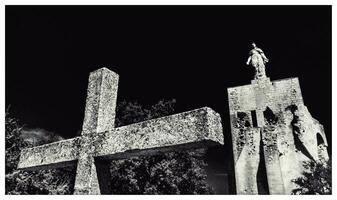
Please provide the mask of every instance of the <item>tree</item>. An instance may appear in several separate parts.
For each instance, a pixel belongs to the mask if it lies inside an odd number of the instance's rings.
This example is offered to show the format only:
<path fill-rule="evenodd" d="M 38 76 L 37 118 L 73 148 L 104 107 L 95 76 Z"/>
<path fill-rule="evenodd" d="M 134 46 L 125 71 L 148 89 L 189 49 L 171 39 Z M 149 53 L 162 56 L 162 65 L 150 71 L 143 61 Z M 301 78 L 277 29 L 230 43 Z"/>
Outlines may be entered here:
<path fill-rule="evenodd" d="M 129 102 L 125 101 L 125 100 L 119 103 L 118 104 L 116 109 L 117 117 L 115 123 L 116 127 L 122 126 L 139 122 L 160 117 L 166 116 L 171 114 L 174 113 L 174 106 L 177 100 L 173 99 L 171 100 L 161 100 L 157 103 L 153 105 L 149 108 L 145 108 L 141 106 L 138 102 Z"/>
<path fill-rule="evenodd" d="M 196 157 L 195 152 L 181 152 L 177 153 L 170 153 L 143 158 L 136 158 L 116 161 L 111 165 L 113 189 L 113 193 L 118 194 L 208 194 L 213 192 L 212 190 L 205 181 L 206 175 L 204 171 L 205 163 Z"/>
<path fill-rule="evenodd" d="M 304 167 L 305 169 L 302 175 L 304 175 L 294 180 L 294 184 L 295 183 L 300 187 L 298 188 L 293 190 L 293 194 L 332 194 L 331 165 L 331 159 L 327 162 L 317 162 L 313 160 L 307 161 L 309 162 L 304 162 Z"/>
<path fill-rule="evenodd" d="M 10 115 L 7 108 L 5 116 L 5 125 L 6 129 L 5 134 L 5 156 L 6 160 L 5 165 L 6 165 L 5 172 L 5 193 L 8 194 L 71 194 L 73 189 L 69 186 L 73 183 L 72 176 L 72 171 L 75 169 L 55 169 L 51 170 L 31 171 L 25 171 L 17 170 L 17 165 L 19 160 L 20 152 L 23 148 L 32 147 L 33 143 L 23 139 L 21 136 L 21 133 L 24 127 L 18 120 Z M 51 137 L 46 141 L 42 141 L 41 143 L 53 142 L 50 138 L 57 138 L 55 137 Z"/>
<path fill-rule="evenodd" d="M 214 193 L 213 189 L 207 184 L 206 179 L 205 162 L 200 158 L 202 154 L 195 152 L 175 152 L 162 154 L 149 157 L 140 157 L 129 159 L 112 161 L 110 168 L 112 176 L 112 189 L 114 194 L 209 194 Z M 144 108 L 139 104 L 135 102 L 126 102 L 124 101 L 117 106 L 117 115 L 116 126 L 120 126 L 169 115 L 174 113 L 174 109 L 175 99 L 168 101 L 162 100 L 148 109 Z"/>

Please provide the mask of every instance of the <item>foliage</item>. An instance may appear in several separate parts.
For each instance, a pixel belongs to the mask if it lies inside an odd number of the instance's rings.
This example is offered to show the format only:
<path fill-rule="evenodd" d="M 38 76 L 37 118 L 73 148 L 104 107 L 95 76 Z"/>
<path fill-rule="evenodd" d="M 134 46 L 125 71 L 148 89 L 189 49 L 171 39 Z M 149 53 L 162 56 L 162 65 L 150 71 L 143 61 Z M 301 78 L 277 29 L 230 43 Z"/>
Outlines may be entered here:
<path fill-rule="evenodd" d="M 198 158 L 198 154 L 194 152 L 179 152 L 175 153 L 169 153 L 143 158 L 137 158 L 113 161 L 111 166 L 112 176 L 112 188 L 114 194 L 210 194 L 214 193 L 212 188 L 205 182 L 206 174 L 204 168 L 206 165 L 202 160 Z"/>
<path fill-rule="evenodd" d="M 304 162 L 304 165 L 305 171 L 301 174 L 304 175 L 294 180 L 294 184 L 295 183 L 300 187 L 294 190 L 293 189 L 293 194 L 332 194 L 332 188 L 331 163 L 331 159 L 327 162 L 316 162 L 312 160 L 307 162 Z"/>
<path fill-rule="evenodd" d="M 123 160 L 112 161 L 112 163 L 110 167 L 112 175 L 112 185 L 113 193 L 118 194 L 209 194 L 214 193 L 213 189 L 206 183 L 205 163 L 196 152 L 174 152 L 148 157 L 141 157 Z M 175 99 L 168 101 L 162 100 L 148 109 L 135 102 L 126 102 L 124 101 L 117 106 L 117 115 L 116 126 L 120 126 L 169 115 L 174 113 Z"/>
<path fill-rule="evenodd" d="M 171 100 L 161 100 L 157 103 L 149 108 L 145 108 L 140 105 L 139 103 L 135 102 L 128 102 L 124 100 L 117 105 L 117 116 L 116 121 L 115 123 L 117 127 L 122 126 L 147 120 L 165 116 L 172 114 L 174 111 L 174 106 L 177 100 L 173 99 Z"/>
<path fill-rule="evenodd" d="M 10 116 L 8 111 L 7 109 L 5 116 L 5 155 L 6 161 L 5 166 L 5 172 L 6 174 L 11 173 L 16 169 L 18 163 L 20 152 L 20 150 L 28 146 L 28 143 L 23 140 L 20 136 L 23 126 L 21 125 L 20 124 L 18 120 L 13 117 Z"/>
<path fill-rule="evenodd" d="M 5 125 L 6 129 L 5 138 L 6 139 L 5 146 L 6 156 L 5 181 L 6 188 L 5 193 L 8 194 L 72 194 L 72 188 L 70 187 L 72 180 L 72 171 L 75 169 L 55 169 L 51 170 L 31 171 L 25 171 L 17 170 L 17 165 L 19 160 L 20 152 L 23 148 L 32 147 L 33 143 L 23 139 L 21 136 L 21 133 L 24 127 L 17 119 L 11 116 L 7 110 L 5 117 Z M 41 143 L 53 142 L 51 141 L 45 141 Z"/>

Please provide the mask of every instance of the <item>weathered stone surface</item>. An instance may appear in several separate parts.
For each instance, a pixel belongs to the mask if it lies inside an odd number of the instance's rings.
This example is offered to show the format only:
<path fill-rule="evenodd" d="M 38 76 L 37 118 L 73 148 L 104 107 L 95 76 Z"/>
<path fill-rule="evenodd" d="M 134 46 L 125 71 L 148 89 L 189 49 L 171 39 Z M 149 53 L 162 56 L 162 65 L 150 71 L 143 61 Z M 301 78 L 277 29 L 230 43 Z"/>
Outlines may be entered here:
<path fill-rule="evenodd" d="M 202 141 L 213 141 L 214 143 L 223 144 L 223 137 L 221 129 L 221 123 L 219 114 L 206 107 L 204 108 L 198 109 L 191 111 L 146 121 L 130 125 L 117 128 L 113 131 L 103 133 L 94 138 L 95 156 L 101 156 L 112 155 L 116 153 L 120 154 L 132 150 L 137 151 L 159 148 L 170 147 L 170 151 L 175 150 L 171 147 L 180 148 L 175 145 L 180 145 L 185 144 L 184 147 L 191 148 L 197 144 L 193 143 L 202 142 L 198 146 L 202 147 L 205 143 Z"/>
<path fill-rule="evenodd" d="M 77 167 L 76 173 L 74 190 L 74 194 L 85 194 L 96 195 L 101 193 L 99 187 L 97 173 L 94 158 L 91 154 L 83 153 L 81 151 L 81 156 L 78 158 Z"/>
<path fill-rule="evenodd" d="M 257 179 L 257 175 L 259 164 L 259 159 L 260 137 L 260 128 L 249 128 L 244 131 L 245 137 L 244 143 L 246 144 L 242 146 L 242 149 L 239 154 L 235 156 L 237 158 L 235 168 L 235 174 L 240 174 L 244 171 L 248 171 L 251 172 L 244 175 L 246 176 L 235 176 L 237 183 L 242 183 L 239 185 L 237 185 L 237 194 L 258 194 Z"/>
<path fill-rule="evenodd" d="M 27 169 L 36 170 L 40 168 L 59 167 L 64 166 L 68 164 L 76 164 L 72 161 L 78 160 L 78 156 L 80 144 L 80 137 L 75 138 L 61 141 L 43 145 L 41 146 L 25 149 L 21 151 L 20 157 L 20 161 L 18 164 L 18 169 Z"/>
<path fill-rule="evenodd" d="M 119 75 L 111 71 L 106 68 L 102 68 L 90 73 L 87 94 L 85 113 L 83 124 L 82 133 L 83 135 L 106 131 L 114 129 L 115 117 L 115 111 L 117 98 L 117 94 Z"/>
<path fill-rule="evenodd" d="M 302 162 L 311 158 L 319 161 L 328 159 L 328 155 L 326 150 L 327 144 L 323 126 L 311 116 L 303 102 L 302 96 L 298 79 L 294 78 L 279 80 L 272 82 L 267 78 L 253 80 L 252 84 L 232 88 L 228 88 L 228 94 L 234 156 L 236 177 L 237 194 L 257 194 L 257 190 L 252 189 L 255 181 L 251 178 L 251 174 L 256 174 L 257 168 L 256 163 L 260 160 L 260 156 L 252 155 L 248 155 L 248 152 L 255 150 L 256 146 L 246 142 L 252 138 L 248 131 L 255 127 L 260 130 L 256 135 L 262 135 L 263 151 L 258 154 L 264 155 L 265 165 L 269 190 L 269 194 L 289 194 L 296 186 L 291 180 L 299 177 L 303 169 Z M 244 160 L 249 160 L 249 167 L 242 168 Z"/>
<path fill-rule="evenodd" d="M 96 194 L 107 193 L 105 185 L 100 184 L 98 178 L 99 173 L 108 176 L 109 170 L 104 166 L 99 169 L 107 171 L 97 171 L 96 158 L 110 158 L 115 159 L 122 158 L 126 158 L 137 155 L 150 155 L 158 152 L 171 151 L 177 151 L 185 149 L 198 148 L 205 148 L 210 145 L 223 144 L 223 136 L 220 115 L 211 109 L 206 107 L 182 113 L 129 125 L 117 128 L 114 128 L 115 111 L 117 94 L 118 75 L 108 69 L 104 68 L 95 71 L 90 74 L 87 101 L 83 126 L 82 136 L 71 139 L 27 149 L 22 152 L 20 157 L 19 168 L 24 169 L 31 169 L 64 166 L 66 164 L 77 164 L 76 176 L 74 190 L 74 194 Z"/>
<path fill-rule="evenodd" d="M 221 120 L 219 114 L 207 107 L 169 116 L 120 127 L 112 130 L 87 137 L 83 136 L 26 149 L 22 151 L 20 159 L 19 168 L 32 168 L 41 166 L 46 167 L 54 167 L 49 165 L 77 160 L 80 156 L 79 151 L 85 149 L 85 154 L 91 154 L 94 156 L 109 156 L 113 157 L 113 154 L 119 154 L 131 150 L 137 151 L 155 148 L 161 148 L 184 144 L 194 146 L 194 143 L 200 142 L 199 148 L 205 145 L 204 141 L 211 141 L 215 144 L 223 144 L 223 140 Z"/>

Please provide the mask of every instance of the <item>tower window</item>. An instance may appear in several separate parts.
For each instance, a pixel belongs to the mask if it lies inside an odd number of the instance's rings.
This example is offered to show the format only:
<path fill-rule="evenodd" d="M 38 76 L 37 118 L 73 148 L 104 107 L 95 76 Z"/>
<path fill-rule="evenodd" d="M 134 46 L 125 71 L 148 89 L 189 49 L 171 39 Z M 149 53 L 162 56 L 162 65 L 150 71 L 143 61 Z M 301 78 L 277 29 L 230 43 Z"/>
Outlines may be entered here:
<path fill-rule="evenodd" d="M 252 119 L 253 127 L 258 127 L 257 123 L 257 119 L 256 112 L 257 111 L 253 110 L 251 112 Z"/>

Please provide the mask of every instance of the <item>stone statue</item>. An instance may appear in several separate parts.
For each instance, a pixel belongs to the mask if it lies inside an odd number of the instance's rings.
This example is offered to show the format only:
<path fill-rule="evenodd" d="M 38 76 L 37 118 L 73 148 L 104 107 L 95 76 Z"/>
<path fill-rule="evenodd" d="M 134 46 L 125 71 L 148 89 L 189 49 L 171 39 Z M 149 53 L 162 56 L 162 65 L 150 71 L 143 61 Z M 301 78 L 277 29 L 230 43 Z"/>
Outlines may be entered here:
<path fill-rule="evenodd" d="M 247 65 L 251 64 L 255 69 L 256 71 L 255 75 L 255 79 L 265 78 L 266 77 L 265 70 L 265 64 L 269 61 L 266 57 L 262 50 L 263 49 L 258 48 L 255 43 L 252 43 L 252 49 L 249 53 L 249 57 L 246 63 Z"/>

